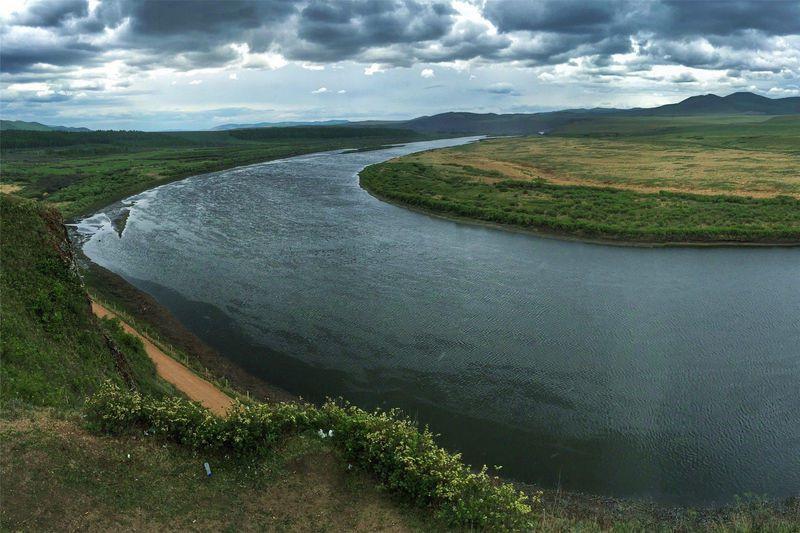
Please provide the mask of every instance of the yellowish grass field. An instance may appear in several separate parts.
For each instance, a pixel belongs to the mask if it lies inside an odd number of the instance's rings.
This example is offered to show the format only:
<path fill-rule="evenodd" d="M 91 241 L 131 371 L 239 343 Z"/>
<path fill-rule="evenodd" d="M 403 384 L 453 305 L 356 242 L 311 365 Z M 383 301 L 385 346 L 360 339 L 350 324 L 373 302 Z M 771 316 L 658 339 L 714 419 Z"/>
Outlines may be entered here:
<path fill-rule="evenodd" d="M 792 153 L 759 149 L 717 148 L 691 144 L 649 143 L 641 141 L 555 137 L 527 137 L 508 139 L 493 139 L 462 147 L 426 152 L 405 157 L 404 161 L 446 167 L 451 171 L 462 169 L 474 180 L 491 183 L 506 179 L 523 180 L 543 179 L 555 185 L 581 185 L 611 187 L 649 193 L 662 191 L 733 195 L 765 198 L 784 194 L 800 199 L 800 157 Z"/>

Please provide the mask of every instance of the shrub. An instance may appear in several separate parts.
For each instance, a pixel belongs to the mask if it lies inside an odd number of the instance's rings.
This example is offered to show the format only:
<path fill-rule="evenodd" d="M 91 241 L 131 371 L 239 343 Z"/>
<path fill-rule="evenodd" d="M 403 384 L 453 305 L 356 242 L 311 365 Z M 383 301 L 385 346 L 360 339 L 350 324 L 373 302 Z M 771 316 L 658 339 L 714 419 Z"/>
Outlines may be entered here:
<path fill-rule="evenodd" d="M 385 487 L 415 504 L 432 509 L 438 518 L 450 526 L 497 530 L 522 529 L 529 525 L 532 511 L 526 496 L 511 485 L 489 475 L 485 467 L 476 472 L 466 466 L 459 455 L 448 452 L 435 443 L 435 437 L 427 428 L 419 429 L 416 424 L 396 411 L 368 412 L 358 407 L 329 402 L 321 407 L 295 403 L 263 404 L 236 404 L 226 419 L 217 418 L 197 404 L 178 398 L 156 399 L 125 391 L 109 381 L 86 404 L 87 417 L 93 428 L 110 433 L 120 433 L 136 429 L 198 449 L 253 454 L 261 453 L 291 433 L 333 429 L 332 441 L 350 461 L 375 475 Z"/>

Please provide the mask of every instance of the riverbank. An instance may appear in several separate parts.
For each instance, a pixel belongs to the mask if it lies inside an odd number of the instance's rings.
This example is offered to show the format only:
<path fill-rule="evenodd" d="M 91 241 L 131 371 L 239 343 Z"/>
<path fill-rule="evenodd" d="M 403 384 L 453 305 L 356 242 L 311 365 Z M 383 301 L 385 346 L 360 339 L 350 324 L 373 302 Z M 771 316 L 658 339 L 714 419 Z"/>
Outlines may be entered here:
<path fill-rule="evenodd" d="M 361 188 L 386 201 L 459 220 L 471 220 L 525 231 L 542 236 L 615 245 L 652 246 L 714 246 L 800 245 L 800 164 L 788 141 L 791 133 L 779 122 L 768 121 L 742 128 L 720 128 L 716 125 L 675 126 L 660 132 L 573 132 L 543 136 L 489 139 L 468 145 L 415 153 L 368 167 L 360 173 Z"/>
<path fill-rule="evenodd" d="M 146 190 L 191 176 L 321 151 L 375 149 L 391 144 L 419 141 L 443 137 L 399 129 L 325 126 L 321 127 L 270 128 L 213 132 L 166 132 L 160 133 L 112 131 L 80 132 L 4 131 L 1 147 L 3 161 L 2 178 L 4 187 L 18 195 L 56 205 L 68 221 L 87 215 L 100 208 Z"/>
<path fill-rule="evenodd" d="M 609 188 L 550 185 L 546 181 L 524 182 L 505 180 L 489 183 L 466 180 L 461 176 L 449 174 L 450 168 L 445 170 L 400 159 L 367 167 L 359 174 L 361 186 L 372 195 L 385 201 L 454 219 L 474 221 L 523 230 L 535 235 L 604 244 L 642 246 L 800 246 L 800 200 L 784 197 L 769 199 L 737 198 L 669 193 L 653 195 Z M 739 218 L 751 220 L 765 220 L 766 225 L 753 228 L 736 227 L 734 222 L 715 218 L 728 216 L 733 205 Z M 642 227 L 632 227 L 627 223 L 650 215 L 677 221 L 675 226 L 649 226 L 653 221 L 641 220 Z M 599 222 L 596 216 L 616 218 L 620 223 Z M 704 221 L 688 220 L 688 212 Z M 652 210 L 648 215 L 636 212 Z M 777 226 L 768 227 L 773 221 Z"/>
<path fill-rule="evenodd" d="M 92 300 L 91 305 L 92 311 L 98 318 L 118 319 L 124 332 L 136 338 L 141 342 L 146 353 L 153 363 L 160 378 L 168 382 L 189 399 L 200 404 L 216 415 L 224 417 L 234 404 L 233 399 L 207 380 L 205 380 L 168 355 L 149 338 L 130 326 L 121 315 L 111 310 L 100 302 Z"/>
<path fill-rule="evenodd" d="M 751 248 L 791 248 L 800 246 L 800 242 L 750 242 L 732 241 L 698 242 L 684 241 L 664 242 L 623 240 L 583 237 L 568 233 L 489 221 L 463 216 L 406 203 L 377 193 L 364 186 L 360 181 L 362 189 L 376 199 L 395 206 L 428 216 L 450 221 L 535 236 L 540 238 L 616 247 L 637 248 L 728 248 L 736 247 Z"/>
<path fill-rule="evenodd" d="M 123 278 L 93 262 L 78 249 L 75 254 L 79 259 L 82 275 L 90 293 L 100 299 L 150 337 L 158 340 L 160 344 L 165 345 L 196 372 L 208 379 L 220 381 L 234 389 L 245 393 L 258 400 L 267 402 L 294 401 L 298 399 L 296 396 L 251 374 L 234 362 L 226 358 L 190 331 L 163 306 L 150 295 L 136 288 Z"/>

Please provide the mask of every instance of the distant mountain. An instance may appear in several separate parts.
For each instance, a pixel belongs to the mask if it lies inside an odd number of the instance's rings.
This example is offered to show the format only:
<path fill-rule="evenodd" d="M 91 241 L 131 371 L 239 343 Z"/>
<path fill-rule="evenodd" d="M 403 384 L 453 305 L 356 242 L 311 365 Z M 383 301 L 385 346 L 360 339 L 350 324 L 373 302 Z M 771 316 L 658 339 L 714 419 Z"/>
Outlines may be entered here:
<path fill-rule="evenodd" d="M 654 108 L 627 110 L 627 114 L 645 116 L 699 115 L 712 114 L 752 114 L 779 115 L 796 114 L 800 113 L 800 97 L 792 97 L 773 99 L 748 92 L 737 92 L 724 97 L 711 94 L 690 97 L 676 104 L 669 104 Z"/>
<path fill-rule="evenodd" d="M 0 130 L 5 131 L 17 130 L 32 131 L 58 131 L 81 132 L 93 131 L 87 128 L 79 127 L 53 126 L 46 125 L 36 122 L 29 122 L 17 120 L 0 120 Z"/>
<path fill-rule="evenodd" d="M 213 131 L 219 131 L 237 129 L 272 128 L 277 127 L 310 126 L 320 126 L 345 125 L 351 122 L 347 120 L 327 120 L 325 121 L 299 121 L 277 122 L 264 122 L 248 124 L 224 124 L 212 128 Z"/>
<path fill-rule="evenodd" d="M 781 115 L 800 114 L 800 97 L 773 99 L 747 92 L 739 92 L 723 97 L 711 94 L 691 97 L 677 103 L 651 108 L 619 109 L 578 109 L 530 114 L 482 114 L 462 112 L 452 112 L 420 117 L 407 121 L 393 123 L 397 127 L 405 127 L 416 131 L 432 133 L 450 133 L 504 135 L 526 135 L 538 133 L 547 133 L 558 127 L 576 120 L 593 118 L 599 116 L 659 116 L 759 114 L 768 115 Z"/>
<path fill-rule="evenodd" d="M 527 135 L 539 133 L 545 133 L 562 124 L 580 118 L 612 113 L 616 110 L 600 109 L 585 110 L 581 109 L 529 114 L 480 114 L 464 112 L 451 112 L 430 116 L 424 116 L 400 123 L 396 125 L 417 131 L 431 133 L 470 133 L 496 135 Z"/>

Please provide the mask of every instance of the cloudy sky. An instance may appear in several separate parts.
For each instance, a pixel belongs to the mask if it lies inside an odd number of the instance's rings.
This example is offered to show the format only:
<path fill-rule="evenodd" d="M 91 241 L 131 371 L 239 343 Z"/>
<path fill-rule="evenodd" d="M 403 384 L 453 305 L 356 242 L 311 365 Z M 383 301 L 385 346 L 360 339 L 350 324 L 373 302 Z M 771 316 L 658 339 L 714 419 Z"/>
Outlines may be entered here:
<path fill-rule="evenodd" d="M 109 0 L 1 0 L 0 5 L 0 111 L 3 118 L 99 128 L 204 129 L 221 123 L 313 119 L 398 119 L 452 110 L 483 112 L 528 112 L 573 107 L 613 106 L 618 107 L 650 106 L 677 101 L 692 94 L 747 90 L 773 97 L 800 95 L 800 1 L 557 0 L 264 0 L 175 1 Z"/>

